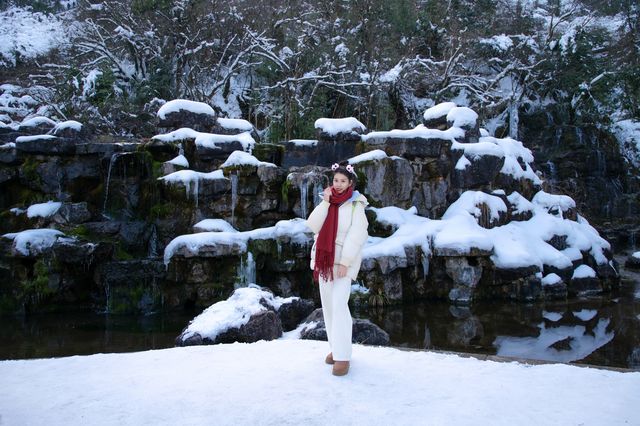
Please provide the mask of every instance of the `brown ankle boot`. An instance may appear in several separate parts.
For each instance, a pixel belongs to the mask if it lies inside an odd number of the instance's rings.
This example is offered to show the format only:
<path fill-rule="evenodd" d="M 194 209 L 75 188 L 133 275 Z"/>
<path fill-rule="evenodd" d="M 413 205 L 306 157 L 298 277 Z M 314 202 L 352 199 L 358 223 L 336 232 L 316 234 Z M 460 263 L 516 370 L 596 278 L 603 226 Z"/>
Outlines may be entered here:
<path fill-rule="evenodd" d="M 330 353 L 326 356 L 325 361 L 325 363 L 328 364 L 334 364 L 334 362 L 333 358 L 332 353 Z"/>
<path fill-rule="evenodd" d="M 342 376 L 347 374 L 349 370 L 350 361 L 334 361 L 333 367 L 332 374 L 336 376 Z"/>

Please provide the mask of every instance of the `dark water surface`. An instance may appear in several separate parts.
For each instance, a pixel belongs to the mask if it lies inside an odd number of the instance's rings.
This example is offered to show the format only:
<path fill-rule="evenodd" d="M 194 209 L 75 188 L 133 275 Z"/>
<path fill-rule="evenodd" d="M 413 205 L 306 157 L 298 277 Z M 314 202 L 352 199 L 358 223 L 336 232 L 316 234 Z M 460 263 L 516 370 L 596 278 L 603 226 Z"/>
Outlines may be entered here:
<path fill-rule="evenodd" d="M 502 302 L 478 303 L 469 308 L 452 306 L 445 302 L 424 302 L 376 311 L 356 311 L 353 316 L 370 319 L 388 332 L 393 346 L 490 354 L 564 362 L 576 362 L 640 370 L 640 274 L 623 270 L 623 282 L 620 290 L 613 294 L 567 301 L 526 304 Z M 0 359 L 19 359 L 53 357 L 99 353 L 138 351 L 173 347 L 175 338 L 198 312 L 149 315 L 144 317 L 82 313 L 47 314 L 22 317 L 0 317 Z"/>

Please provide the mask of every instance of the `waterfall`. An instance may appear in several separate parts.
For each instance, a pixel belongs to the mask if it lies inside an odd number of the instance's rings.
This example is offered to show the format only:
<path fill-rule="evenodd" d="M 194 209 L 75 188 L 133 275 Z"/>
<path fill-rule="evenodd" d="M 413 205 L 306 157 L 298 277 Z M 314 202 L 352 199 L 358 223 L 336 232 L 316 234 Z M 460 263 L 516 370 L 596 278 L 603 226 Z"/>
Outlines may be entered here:
<path fill-rule="evenodd" d="M 309 179 L 305 177 L 300 184 L 301 204 L 301 217 L 306 220 L 307 214 L 307 203 L 308 193 Z"/>
<path fill-rule="evenodd" d="M 109 190 L 110 182 L 112 171 L 113 166 L 120 153 L 115 153 L 111 155 L 108 171 L 107 179 L 105 189 L 105 194 L 103 206 L 103 214 L 106 213 L 107 205 Z"/>
<path fill-rule="evenodd" d="M 556 165 L 550 160 L 549 160 L 544 164 L 548 167 L 549 173 L 549 182 L 551 189 L 555 188 L 555 185 L 558 179 L 557 178 L 557 172 Z"/>
<path fill-rule="evenodd" d="M 237 174 L 232 174 L 231 177 L 232 194 L 232 198 L 231 202 L 232 202 L 231 210 L 232 212 L 231 223 L 235 228 L 235 210 L 237 203 L 238 197 L 237 190 L 238 182 L 238 178 Z"/>
<path fill-rule="evenodd" d="M 150 258 L 157 257 L 158 255 L 158 242 L 157 229 L 155 225 L 153 225 L 152 228 L 152 232 L 149 240 L 148 253 L 148 257 Z"/>
<path fill-rule="evenodd" d="M 251 252 L 247 251 L 246 259 L 242 256 L 238 272 L 238 279 L 235 288 L 244 287 L 248 285 L 256 282 L 256 266 L 255 261 Z"/>

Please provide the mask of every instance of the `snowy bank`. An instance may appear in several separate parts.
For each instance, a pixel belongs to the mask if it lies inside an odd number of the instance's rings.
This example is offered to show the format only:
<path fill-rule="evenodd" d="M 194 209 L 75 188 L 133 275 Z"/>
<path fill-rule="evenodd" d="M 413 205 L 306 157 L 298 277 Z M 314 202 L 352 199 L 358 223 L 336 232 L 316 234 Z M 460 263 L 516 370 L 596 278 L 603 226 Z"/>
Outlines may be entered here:
<path fill-rule="evenodd" d="M 324 364 L 328 343 L 315 341 L 277 340 L 269 342 L 176 348 L 125 354 L 101 354 L 54 359 L 0 362 L 0 376 L 7 391 L 0 393 L 0 411 L 4 423 L 54 426 L 90 423 L 97 425 L 176 425 L 297 424 L 311 425 L 340 424 L 386 425 L 391 424 L 440 424 L 473 425 L 488 423 L 495 425 L 579 424 L 598 425 L 638 424 L 640 420 L 637 407 L 640 402 L 640 373 L 626 373 L 565 365 L 527 365 L 515 362 L 504 363 L 430 352 L 411 352 L 394 349 L 355 345 L 349 375 L 339 378 L 332 376 L 330 367 Z"/>

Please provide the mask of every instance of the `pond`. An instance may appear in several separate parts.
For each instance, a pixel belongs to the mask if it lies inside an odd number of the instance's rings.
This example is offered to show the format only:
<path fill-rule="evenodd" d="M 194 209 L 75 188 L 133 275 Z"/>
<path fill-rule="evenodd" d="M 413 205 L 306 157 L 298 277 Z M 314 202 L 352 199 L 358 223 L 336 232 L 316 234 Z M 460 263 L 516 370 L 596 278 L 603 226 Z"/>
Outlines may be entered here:
<path fill-rule="evenodd" d="M 354 317 L 369 318 L 388 332 L 393 346 L 501 355 L 561 362 L 575 362 L 640 370 L 640 274 L 622 270 L 623 280 L 620 290 L 604 296 L 531 304 L 502 302 L 476 303 L 471 307 L 457 307 L 444 302 L 430 301 L 379 310 L 354 311 Z M 85 313 L 46 314 L 21 317 L 3 317 L 0 321 L 0 359 L 20 359 L 137 351 L 173 347 L 175 338 L 198 312 L 181 312 L 152 315 L 142 317 Z"/>

